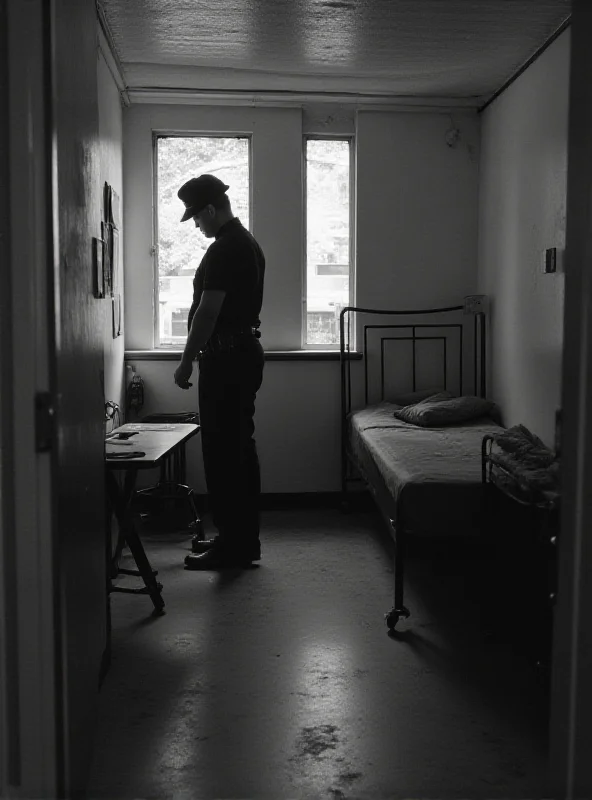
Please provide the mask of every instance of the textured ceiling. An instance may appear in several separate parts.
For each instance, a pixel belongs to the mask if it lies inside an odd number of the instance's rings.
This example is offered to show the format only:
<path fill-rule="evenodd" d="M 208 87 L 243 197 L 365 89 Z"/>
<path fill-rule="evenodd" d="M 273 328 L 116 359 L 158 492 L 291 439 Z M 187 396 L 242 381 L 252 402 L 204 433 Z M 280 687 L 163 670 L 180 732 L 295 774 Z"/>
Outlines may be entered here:
<path fill-rule="evenodd" d="M 487 97 L 497 90 L 570 16 L 571 0 L 97 0 L 129 88 L 233 89 L 240 90 L 286 89 L 299 91 L 347 89 L 400 96 Z"/>

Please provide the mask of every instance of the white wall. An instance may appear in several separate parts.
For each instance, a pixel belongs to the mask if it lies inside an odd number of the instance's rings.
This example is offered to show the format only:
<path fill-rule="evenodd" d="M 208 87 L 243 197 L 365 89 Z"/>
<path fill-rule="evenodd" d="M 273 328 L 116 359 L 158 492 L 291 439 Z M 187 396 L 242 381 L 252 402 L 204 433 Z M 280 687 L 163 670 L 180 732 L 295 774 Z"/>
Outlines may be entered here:
<path fill-rule="evenodd" d="M 123 191 L 122 148 L 123 144 L 122 119 L 122 108 L 118 90 L 102 53 L 98 53 L 98 77 L 99 132 L 100 144 L 100 190 L 107 181 L 123 199 Z M 112 311 L 110 298 L 96 301 L 102 304 L 104 311 L 104 365 L 105 399 L 117 402 L 123 410 L 124 398 L 124 351 L 125 339 L 124 334 L 114 340 L 112 334 Z M 125 264 L 125 243 L 120 235 L 120 253 L 121 265 Z M 124 285 L 122 281 L 120 286 L 114 288 L 122 295 L 123 304 Z"/>
<path fill-rule="evenodd" d="M 553 445 L 555 411 L 560 405 L 563 325 L 564 277 L 563 272 L 544 274 L 542 264 L 544 250 L 551 247 L 564 248 L 565 240 L 569 65 L 570 30 L 561 35 L 513 84 L 483 112 L 480 176 L 479 241 L 479 291 L 491 296 L 490 379 L 491 395 L 500 404 L 506 425 L 524 424 L 548 444 Z"/>
<path fill-rule="evenodd" d="M 357 182 L 358 198 L 357 215 L 358 303 L 380 308 L 389 305 L 399 308 L 430 308 L 462 302 L 463 296 L 476 291 L 477 216 L 479 125 L 476 114 L 454 115 L 453 121 L 448 114 L 359 112 L 357 124 Z M 460 130 L 460 137 L 455 147 L 447 146 L 446 134 L 453 124 Z"/>
<path fill-rule="evenodd" d="M 350 133 L 357 129 L 357 244 L 358 304 L 399 307 L 458 304 L 465 294 L 476 292 L 478 165 L 478 121 L 475 113 L 464 112 L 453 118 L 462 133 L 457 148 L 448 147 L 444 138 L 452 122 L 447 113 L 362 112 L 357 119 L 352 108 L 319 106 L 304 109 L 134 105 L 124 111 L 124 156 L 126 273 L 126 350 L 151 350 L 153 343 L 152 178 L 152 131 L 225 132 L 253 132 L 253 231 L 265 250 L 267 263 L 265 295 L 262 316 L 262 341 L 267 351 L 300 349 L 302 257 L 302 133 Z M 263 387 L 258 396 L 256 423 L 264 492 L 318 492 L 339 490 L 339 364 L 335 361 L 273 361 L 266 363 Z M 197 405 L 196 394 L 191 397 L 173 386 L 174 361 L 132 361 L 145 381 L 146 402 L 142 412 L 189 410 Z M 201 490 L 201 468 L 198 442 L 190 447 L 189 481 Z"/>

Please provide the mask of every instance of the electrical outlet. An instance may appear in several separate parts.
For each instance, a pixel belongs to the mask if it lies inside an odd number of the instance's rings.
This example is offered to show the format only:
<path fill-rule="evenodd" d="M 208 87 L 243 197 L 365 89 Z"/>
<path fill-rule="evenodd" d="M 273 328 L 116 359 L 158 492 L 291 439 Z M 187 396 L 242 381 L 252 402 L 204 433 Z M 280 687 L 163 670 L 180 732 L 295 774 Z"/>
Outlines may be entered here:
<path fill-rule="evenodd" d="M 486 311 L 487 303 L 487 295 L 471 295 L 464 298 L 464 314 L 470 314 L 483 313 Z"/>
<path fill-rule="evenodd" d="M 542 254 L 541 265 L 544 274 L 563 273 L 565 270 L 565 247 L 553 247 L 545 250 Z"/>
<path fill-rule="evenodd" d="M 544 269 L 545 273 L 555 273 L 557 270 L 557 248 L 553 247 L 545 250 L 544 257 Z"/>

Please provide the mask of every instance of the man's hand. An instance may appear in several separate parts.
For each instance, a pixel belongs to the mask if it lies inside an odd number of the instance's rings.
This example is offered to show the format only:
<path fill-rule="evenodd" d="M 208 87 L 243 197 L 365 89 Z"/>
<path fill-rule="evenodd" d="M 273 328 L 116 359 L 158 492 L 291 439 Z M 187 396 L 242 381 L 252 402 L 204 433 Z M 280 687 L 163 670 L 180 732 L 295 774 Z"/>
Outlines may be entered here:
<path fill-rule="evenodd" d="M 193 365 L 191 361 L 182 360 L 179 366 L 174 373 L 174 380 L 177 386 L 186 390 L 190 388 L 193 384 L 188 382 L 193 372 Z"/>

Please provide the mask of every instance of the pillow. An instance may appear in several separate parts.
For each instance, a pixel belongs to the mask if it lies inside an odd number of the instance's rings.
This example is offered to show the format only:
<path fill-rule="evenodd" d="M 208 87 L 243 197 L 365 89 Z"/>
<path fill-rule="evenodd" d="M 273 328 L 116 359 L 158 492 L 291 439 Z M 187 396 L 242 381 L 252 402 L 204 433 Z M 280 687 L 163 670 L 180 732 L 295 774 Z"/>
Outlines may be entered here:
<path fill-rule="evenodd" d="M 391 398 L 390 402 L 401 407 L 412 405 L 424 400 L 429 397 L 442 393 L 446 393 L 449 397 L 453 397 L 453 395 L 444 391 L 442 388 L 431 388 L 422 390 L 414 391 L 403 394 L 397 395 Z"/>
<path fill-rule="evenodd" d="M 497 407 L 493 401 L 475 396 L 452 397 L 448 392 L 442 392 L 417 403 L 394 411 L 392 416 L 408 423 L 423 427 L 440 427 L 454 424 L 490 415 L 495 412 Z"/>

